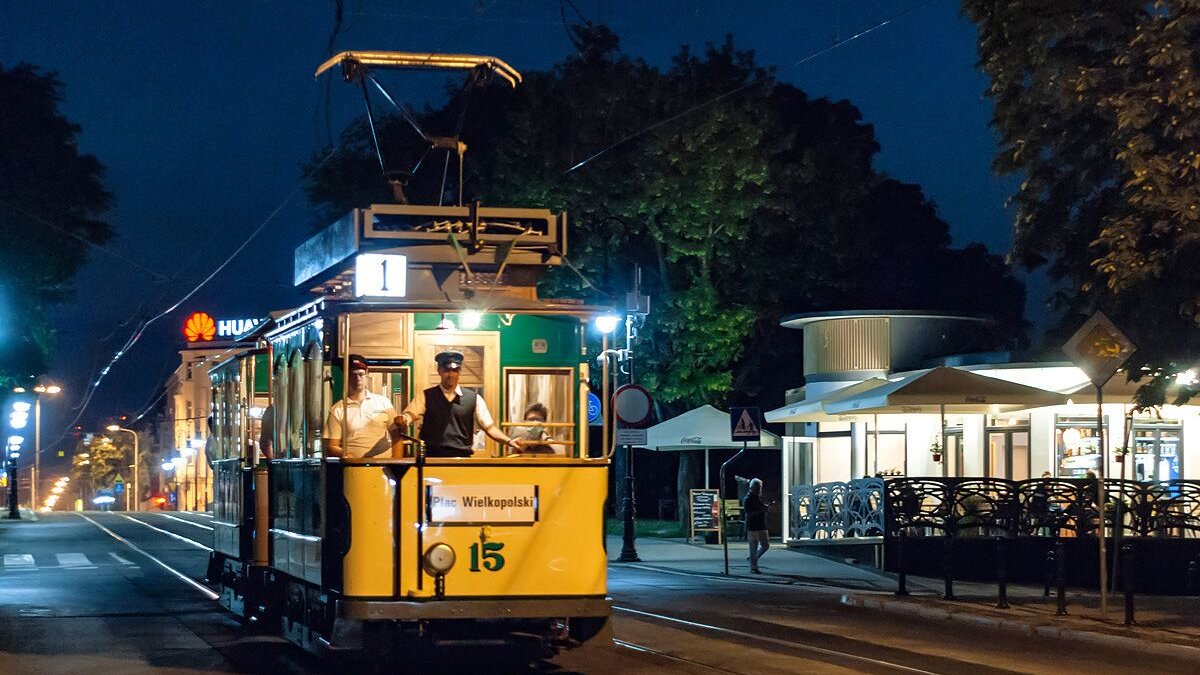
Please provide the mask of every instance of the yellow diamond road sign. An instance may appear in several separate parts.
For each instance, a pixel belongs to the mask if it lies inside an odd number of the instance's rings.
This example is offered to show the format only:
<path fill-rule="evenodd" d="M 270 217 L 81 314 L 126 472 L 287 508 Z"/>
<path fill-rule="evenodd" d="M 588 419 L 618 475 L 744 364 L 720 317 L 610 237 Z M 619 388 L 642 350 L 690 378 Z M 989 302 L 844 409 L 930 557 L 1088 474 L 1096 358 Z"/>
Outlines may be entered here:
<path fill-rule="evenodd" d="M 1063 350 L 1070 358 L 1089 378 L 1095 386 L 1103 386 L 1128 359 L 1137 347 L 1101 312 L 1097 312 L 1082 325 L 1064 346 Z"/>

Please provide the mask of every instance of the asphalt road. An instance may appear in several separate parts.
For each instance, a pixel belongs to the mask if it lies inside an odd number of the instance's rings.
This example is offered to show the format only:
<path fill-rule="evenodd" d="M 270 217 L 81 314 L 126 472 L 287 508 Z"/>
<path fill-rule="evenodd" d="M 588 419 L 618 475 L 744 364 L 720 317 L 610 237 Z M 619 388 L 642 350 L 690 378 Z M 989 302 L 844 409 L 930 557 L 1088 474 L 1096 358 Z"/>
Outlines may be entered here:
<path fill-rule="evenodd" d="M 244 628 L 214 604 L 212 592 L 200 582 L 207 561 L 208 517 L 198 513 L 88 514 L 51 514 L 38 522 L 0 523 L 0 674 L 31 673 L 297 673 L 352 672 L 344 666 L 315 659 L 272 636 Z M 839 605 L 840 589 L 751 579 L 717 579 L 614 564 L 610 568 L 610 591 L 617 608 L 614 619 L 616 645 L 569 652 L 529 668 L 541 673 L 940 673 L 1200 673 L 1200 664 L 995 632 L 964 630 L 960 625 L 907 619 Z M 499 673 L 496 660 L 478 660 L 471 672 Z"/>

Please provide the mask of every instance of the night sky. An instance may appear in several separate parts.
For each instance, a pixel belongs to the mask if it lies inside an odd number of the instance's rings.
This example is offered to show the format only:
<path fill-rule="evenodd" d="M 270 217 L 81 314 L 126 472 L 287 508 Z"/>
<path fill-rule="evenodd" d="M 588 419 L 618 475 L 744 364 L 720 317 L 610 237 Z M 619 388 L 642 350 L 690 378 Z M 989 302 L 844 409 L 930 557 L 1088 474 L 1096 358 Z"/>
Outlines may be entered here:
<path fill-rule="evenodd" d="M 99 251 L 77 279 L 77 300 L 59 311 L 60 346 L 50 369 L 70 395 L 45 407 L 43 438 L 52 442 L 71 417 L 87 382 L 129 335 L 139 310 L 155 315 L 189 292 L 276 210 L 278 215 L 231 264 L 175 312 L 158 321 L 103 382 L 81 422 L 96 424 L 100 416 L 141 411 L 177 363 L 183 318 L 196 309 L 227 317 L 257 316 L 304 301 L 290 286 L 291 252 L 315 224 L 299 188 L 299 165 L 362 109 L 357 90 L 335 78 L 326 106 L 326 83 L 311 76 L 325 58 L 334 20 L 334 3 L 267 0 L 208 2 L 46 2 L 0 4 L 0 64 L 31 63 L 57 72 L 65 84 L 64 113 L 83 128 L 80 146 L 108 167 L 106 182 L 118 203 L 107 219 L 118 233 L 111 250 L 166 277 L 165 282 Z M 626 2 L 575 0 L 579 12 L 616 30 L 625 52 L 661 66 L 685 43 L 698 49 L 732 32 L 737 48 L 756 50 L 760 64 L 779 67 L 778 76 L 814 95 L 848 99 L 859 108 L 883 145 L 876 166 L 897 179 L 920 184 L 950 225 L 956 246 L 979 240 L 999 254 L 1009 250 L 1012 227 L 1003 203 L 1017 179 L 999 179 L 989 169 L 995 149 L 984 75 L 976 69 L 976 28 L 961 16 L 956 0 L 773 2 Z M 571 51 L 557 2 L 549 0 L 395 2 L 349 0 L 335 49 L 462 52 L 496 55 L 523 71 L 549 68 Z M 417 106 L 441 91 L 442 75 L 395 79 L 396 90 Z M 792 63 L 902 12 L 895 22 L 795 68 Z M 1041 283 L 1027 302 L 1029 319 L 1043 321 Z M 567 20 L 579 21 L 568 4 Z"/>

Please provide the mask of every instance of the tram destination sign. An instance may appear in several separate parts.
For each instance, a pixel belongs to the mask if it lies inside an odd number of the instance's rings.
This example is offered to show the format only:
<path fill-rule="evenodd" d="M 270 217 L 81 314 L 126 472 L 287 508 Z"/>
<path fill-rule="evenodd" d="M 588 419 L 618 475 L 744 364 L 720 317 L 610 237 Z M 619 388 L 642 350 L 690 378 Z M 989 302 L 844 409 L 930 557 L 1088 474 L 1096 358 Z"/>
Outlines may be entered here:
<path fill-rule="evenodd" d="M 467 525 L 500 523 L 513 524 L 532 524 L 538 520 L 538 487 L 534 485 L 482 485 L 436 484 L 427 487 L 426 503 L 427 519 L 430 523 Z"/>

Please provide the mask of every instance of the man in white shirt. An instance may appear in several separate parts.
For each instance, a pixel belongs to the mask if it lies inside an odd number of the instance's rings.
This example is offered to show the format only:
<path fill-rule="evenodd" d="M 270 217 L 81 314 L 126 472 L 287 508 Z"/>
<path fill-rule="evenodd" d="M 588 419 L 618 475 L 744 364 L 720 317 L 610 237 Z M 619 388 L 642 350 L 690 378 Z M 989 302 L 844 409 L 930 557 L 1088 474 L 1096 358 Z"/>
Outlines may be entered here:
<path fill-rule="evenodd" d="M 365 359 L 357 355 L 349 355 L 349 372 L 346 379 L 346 396 L 331 407 L 323 430 L 324 446 L 328 456 L 353 458 L 387 456 L 391 449 L 389 425 L 396 416 L 394 407 L 389 398 L 370 392 L 366 386 L 369 367 Z M 343 420 L 346 426 L 347 436 L 343 443 Z"/>
<path fill-rule="evenodd" d="M 495 423 L 484 399 L 471 389 L 464 390 L 459 386 L 460 372 L 464 357 L 461 352 L 450 350 L 436 354 L 437 370 L 440 381 L 438 386 L 431 387 L 414 397 L 405 410 L 396 420 L 398 424 L 412 424 L 423 420 L 419 436 L 425 446 L 425 455 L 431 457 L 471 457 L 475 425 L 493 439 L 512 448 L 520 447 L 518 442 L 504 434 Z"/>

